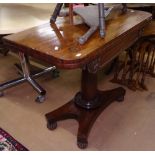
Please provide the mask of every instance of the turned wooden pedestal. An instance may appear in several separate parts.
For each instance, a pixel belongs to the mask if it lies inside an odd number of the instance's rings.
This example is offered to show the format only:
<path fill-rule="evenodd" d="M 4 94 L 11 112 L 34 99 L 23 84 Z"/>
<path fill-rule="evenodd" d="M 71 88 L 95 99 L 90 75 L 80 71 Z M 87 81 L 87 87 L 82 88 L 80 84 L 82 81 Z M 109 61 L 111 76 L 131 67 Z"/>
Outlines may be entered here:
<path fill-rule="evenodd" d="M 55 129 L 57 126 L 57 121 L 72 118 L 77 120 L 79 124 L 78 132 L 77 137 L 77 144 L 81 149 L 86 148 L 88 144 L 88 136 L 91 129 L 95 121 L 102 111 L 109 105 L 114 101 L 122 101 L 124 100 L 125 90 L 121 87 L 107 91 L 101 91 L 97 89 L 97 73 L 93 74 L 94 73 L 89 73 L 87 69 L 83 70 L 82 70 L 81 91 L 77 93 L 73 99 L 66 104 L 56 110 L 46 114 L 46 117 L 48 122 L 47 127 L 51 130 Z"/>

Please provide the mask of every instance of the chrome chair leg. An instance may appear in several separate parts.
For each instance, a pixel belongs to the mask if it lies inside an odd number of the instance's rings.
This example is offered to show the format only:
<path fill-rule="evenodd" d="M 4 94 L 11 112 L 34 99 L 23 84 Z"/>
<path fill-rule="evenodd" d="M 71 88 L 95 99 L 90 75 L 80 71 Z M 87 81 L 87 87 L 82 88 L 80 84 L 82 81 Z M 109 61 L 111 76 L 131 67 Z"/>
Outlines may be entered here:
<path fill-rule="evenodd" d="M 27 58 L 24 53 L 20 52 L 19 53 L 19 58 L 20 60 L 23 73 L 23 77 L 18 78 L 4 83 L 2 84 L 0 84 L 0 97 L 3 96 L 3 91 L 10 88 L 18 85 L 22 83 L 27 82 L 35 89 L 33 90 L 36 90 L 39 95 L 36 99 L 36 102 L 40 103 L 44 102 L 46 93 L 46 91 L 33 79 L 39 77 L 54 70 L 56 70 L 56 67 L 54 66 L 47 68 L 43 70 L 42 71 L 35 74 L 31 75 L 29 69 L 29 64 Z"/>
<path fill-rule="evenodd" d="M 19 57 L 23 73 L 24 78 L 26 78 L 26 81 L 38 92 L 39 96 L 39 97 L 36 98 L 36 101 L 40 103 L 44 101 L 45 100 L 45 96 L 46 92 L 33 78 L 30 74 L 29 67 L 28 59 L 25 55 L 24 53 L 20 52 L 19 53 Z"/>
<path fill-rule="evenodd" d="M 98 3 L 99 17 L 99 27 L 100 37 L 103 38 L 105 37 L 105 20 L 104 7 L 104 3 Z"/>

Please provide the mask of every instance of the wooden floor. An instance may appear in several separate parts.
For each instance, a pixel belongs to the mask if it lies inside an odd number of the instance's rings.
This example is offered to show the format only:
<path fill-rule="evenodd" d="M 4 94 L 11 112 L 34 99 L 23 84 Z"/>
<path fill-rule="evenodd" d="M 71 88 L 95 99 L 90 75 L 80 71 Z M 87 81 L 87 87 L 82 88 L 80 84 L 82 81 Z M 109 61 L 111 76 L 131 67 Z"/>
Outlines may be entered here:
<path fill-rule="evenodd" d="M 37 80 L 47 91 L 47 100 L 42 104 L 37 104 L 34 100 L 37 95 L 27 83 L 18 86 L 5 91 L 5 96 L 0 99 L 0 127 L 7 131 L 30 150 L 79 150 L 76 144 L 76 136 L 78 124 L 75 120 L 68 120 L 58 123 L 58 128 L 53 131 L 49 131 L 46 127 L 46 122 L 44 114 L 53 110 L 61 106 L 66 102 L 70 100 L 80 88 L 80 70 L 71 70 L 67 71 L 63 70 L 60 74 L 60 77 L 56 79 L 52 79 L 50 75 L 42 77 Z M 150 91 L 139 92 L 141 91 L 134 92 L 127 90 L 124 103 L 119 103 L 115 102 L 112 104 L 100 115 L 90 133 L 89 139 L 89 144 L 87 150 L 155 150 L 155 79 L 148 78 L 146 82 Z M 6 57 L 0 56 L 0 83 L 18 76 L 16 69 L 12 64 L 18 60 L 10 54 Z M 112 77 L 112 75 L 108 76 L 103 75 L 103 72 L 99 72 L 99 87 L 102 89 L 109 89 L 117 87 L 119 85 L 110 83 L 109 81 Z"/>

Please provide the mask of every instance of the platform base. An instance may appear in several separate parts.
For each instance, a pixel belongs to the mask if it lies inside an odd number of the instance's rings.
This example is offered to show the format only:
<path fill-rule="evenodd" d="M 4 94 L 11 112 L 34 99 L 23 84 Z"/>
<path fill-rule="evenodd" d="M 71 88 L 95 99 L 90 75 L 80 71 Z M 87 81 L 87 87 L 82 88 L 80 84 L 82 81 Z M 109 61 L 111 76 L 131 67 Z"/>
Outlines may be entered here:
<path fill-rule="evenodd" d="M 107 91 L 98 91 L 99 93 L 97 94 L 101 97 L 100 98 L 99 102 L 101 102 L 100 107 L 98 107 L 94 109 L 88 109 L 90 110 L 77 106 L 79 105 L 75 104 L 74 99 L 73 99 L 69 102 L 61 107 L 52 112 L 48 113 L 45 115 L 48 123 L 47 124 L 48 129 L 53 130 L 57 128 L 57 121 L 63 120 L 66 119 L 71 119 L 69 118 L 76 119 L 79 123 L 79 125 L 77 137 L 77 144 L 79 148 L 83 149 L 87 147 L 88 143 L 88 136 L 91 129 L 94 123 L 97 118 L 105 108 L 109 105 L 114 101 L 119 101 L 119 102 L 124 100 L 125 90 L 121 87 L 115 89 Z"/>

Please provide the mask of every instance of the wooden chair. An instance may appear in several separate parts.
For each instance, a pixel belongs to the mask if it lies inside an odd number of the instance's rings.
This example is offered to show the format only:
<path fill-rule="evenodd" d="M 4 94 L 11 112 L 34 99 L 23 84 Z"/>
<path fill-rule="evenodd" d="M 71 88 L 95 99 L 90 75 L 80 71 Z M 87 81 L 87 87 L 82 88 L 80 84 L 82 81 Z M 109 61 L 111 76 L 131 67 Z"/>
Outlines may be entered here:
<path fill-rule="evenodd" d="M 142 36 L 133 46 L 128 49 L 124 55 L 123 59 L 118 58 L 113 79 L 111 81 L 115 83 L 119 83 L 119 84 L 127 86 L 130 89 L 135 91 L 136 90 L 148 90 L 147 85 L 145 82 L 146 77 L 149 75 L 153 77 L 155 77 L 155 22 L 153 19 L 144 30 Z"/>
<path fill-rule="evenodd" d="M 84 7 L 86 8 L 79 7 L 74 9 L 74 13 L 75 13 L 80 16 L 83 20 L 85 24 L 90 27 L 86 33 L 84 35 L 80 36 L 78 40 L 79 44 L 83 44 L 86 43 L 86 42 L 99 27 L 99 33 L 101 38 L 104 38 L 105 36 L 105 19 L 109 17 L 108 16 L 114 12 L 116 13 L 116 10 L 122 10 L 123 13 L 125 13 L 127 9 L 126 8 L 126 4 L 123 4 L 123 7 L 120 8 L 120 7 L 115 6 L 107 8 L 104 7 L 104 3 L 98 3 L 97 5 L 90 7 Z M 51 17 L 50 21 L 51 23 L 55 22 L 57 18 L 61 11 L 61 9 L 63 5 L 63 3 L 58 3 Z M 69 15 L 70 23 L 73 24 L 73 4 L 69 4 Z M 91 12 L 91 15 L 88 13 Z M 66 13 L 65 14 L 66 16 Z"/>

